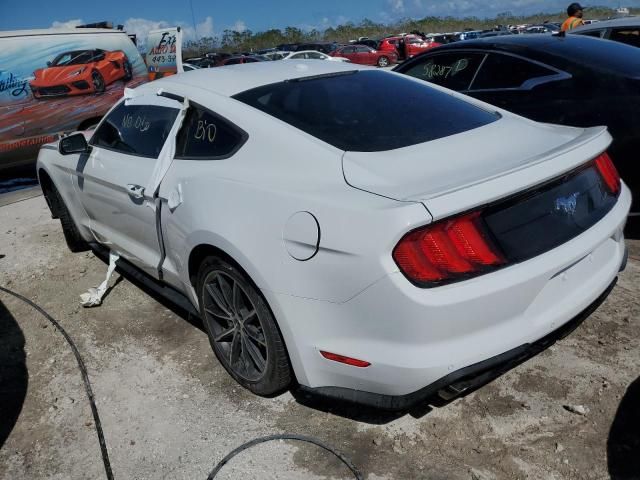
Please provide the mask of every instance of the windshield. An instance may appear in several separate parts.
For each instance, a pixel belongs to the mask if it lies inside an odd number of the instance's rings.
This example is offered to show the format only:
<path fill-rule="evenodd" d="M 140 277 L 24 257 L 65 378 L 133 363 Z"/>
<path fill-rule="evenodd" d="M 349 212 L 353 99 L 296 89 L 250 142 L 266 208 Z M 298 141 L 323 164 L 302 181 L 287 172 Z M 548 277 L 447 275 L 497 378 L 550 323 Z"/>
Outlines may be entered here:
<path fill-rule="evenodd" d="M 89 50 L 83 50 L 81 51 L 75 51 L 63 53 L 59 55 L 55 58 L 51 64 L 51 66 L 63 66 L 78 65 L 85 64 L 93 62 L 95 57 L 98 56 L 99 51 Z"/>
<path fill-rule="evenodd" d="M 444 92 L 434 89 L 425 82 L 418 82 L 400 75 L 379 71 L 351 71 L 294 80 L 263 86 L 237 94 L 234 98 L 275 117 L 342 150 L 366 152 L 391 150 L 421 143 L 452 135 L 483 126 L 500 118 L 498 114 L 484 110 Z"/>

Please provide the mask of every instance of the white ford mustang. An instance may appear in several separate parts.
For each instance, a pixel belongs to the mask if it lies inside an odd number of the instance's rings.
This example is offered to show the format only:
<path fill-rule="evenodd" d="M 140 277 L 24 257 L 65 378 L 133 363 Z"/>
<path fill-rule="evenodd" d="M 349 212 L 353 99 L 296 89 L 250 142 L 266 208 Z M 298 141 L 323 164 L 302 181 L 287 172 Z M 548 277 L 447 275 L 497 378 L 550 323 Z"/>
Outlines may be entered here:
<path fill-rule="evenodd" d="M 535 123 L 475 100 L 402 75 L 334 62 L 291 61 L 199 70 L 145 84 L 125 94 L 93 132 L 73 134 L 42 148 L 37 163 L 40 182 L 54 216 L 59 218 L 72 251 L 90 247 L 119 254 L 121 267 L 200 314 L 219 361 L 240 384 L 259 395 L 275 394 L 295 381 L 306 391 L 390 409 L 403 409 L 438 394 L 447 399 L 477 387 L 540 351 L 571 330 L 607 296 L 627 258 L 622 232 L 630 205 L 630 195 L 605 152 L 612 139 L 604 128 L 579 129 Z"/>

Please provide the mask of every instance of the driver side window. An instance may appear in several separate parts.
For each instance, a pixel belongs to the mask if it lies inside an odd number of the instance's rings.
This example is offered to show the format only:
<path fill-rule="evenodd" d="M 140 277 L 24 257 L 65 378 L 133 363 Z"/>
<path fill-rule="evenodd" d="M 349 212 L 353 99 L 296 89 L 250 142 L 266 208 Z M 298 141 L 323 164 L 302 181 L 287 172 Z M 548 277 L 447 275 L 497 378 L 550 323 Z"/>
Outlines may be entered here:
<path fill-rule="evenodd" d="M 157 158 L 178 114 L 178 109 L 164 107 L 152 105 L 136 105 L 126 106 L 123 100 L 115 109 L 111 111 L 97 129 L 90 141 L 90 145 L 131 155 L 153 158 Z"/>

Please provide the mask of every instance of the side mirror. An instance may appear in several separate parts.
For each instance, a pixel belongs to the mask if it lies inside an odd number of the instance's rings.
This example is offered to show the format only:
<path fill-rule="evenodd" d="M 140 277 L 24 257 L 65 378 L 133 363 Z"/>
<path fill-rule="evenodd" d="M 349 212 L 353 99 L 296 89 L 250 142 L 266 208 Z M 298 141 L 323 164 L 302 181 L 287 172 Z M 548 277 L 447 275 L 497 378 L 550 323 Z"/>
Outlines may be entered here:
<path fill-rule="evenodd" d="M 46 63 L 47 67 L 50 67 L 52 63 L 51 61 L 47 61 Z"/>
<path fill-rule="evenodd" d="M 59 144 L 59 152 L 63 155 L 67 155 L 81 153 L 90 153 L 90 148 L 83 133 L 77 133 L 60 139 Z"/>

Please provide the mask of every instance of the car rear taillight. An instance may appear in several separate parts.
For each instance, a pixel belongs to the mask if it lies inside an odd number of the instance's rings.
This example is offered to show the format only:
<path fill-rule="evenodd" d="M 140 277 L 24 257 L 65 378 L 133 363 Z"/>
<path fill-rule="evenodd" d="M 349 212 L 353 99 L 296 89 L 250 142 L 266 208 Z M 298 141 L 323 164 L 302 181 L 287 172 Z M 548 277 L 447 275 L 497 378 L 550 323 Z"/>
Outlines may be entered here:
<path fill-rule="evenodd" d="M 482 220 L 481 212 L 477 211 L 441 221 L 413 231 L 403 237 L 393 251 L 393 257 L 400 269 L 410 281 L 419 286 L 428 287 L 472 277 L 492 270 L 506 263 L 505 258 L 490 239 Z"/>
<path fill-rule="evenodd" d="M 604 152 L 594 160 L 595 165 L 610 193 L 616 195 L 620 192 L 621 186 L 621 179 L 610 157 L 607 152 Z"/>

